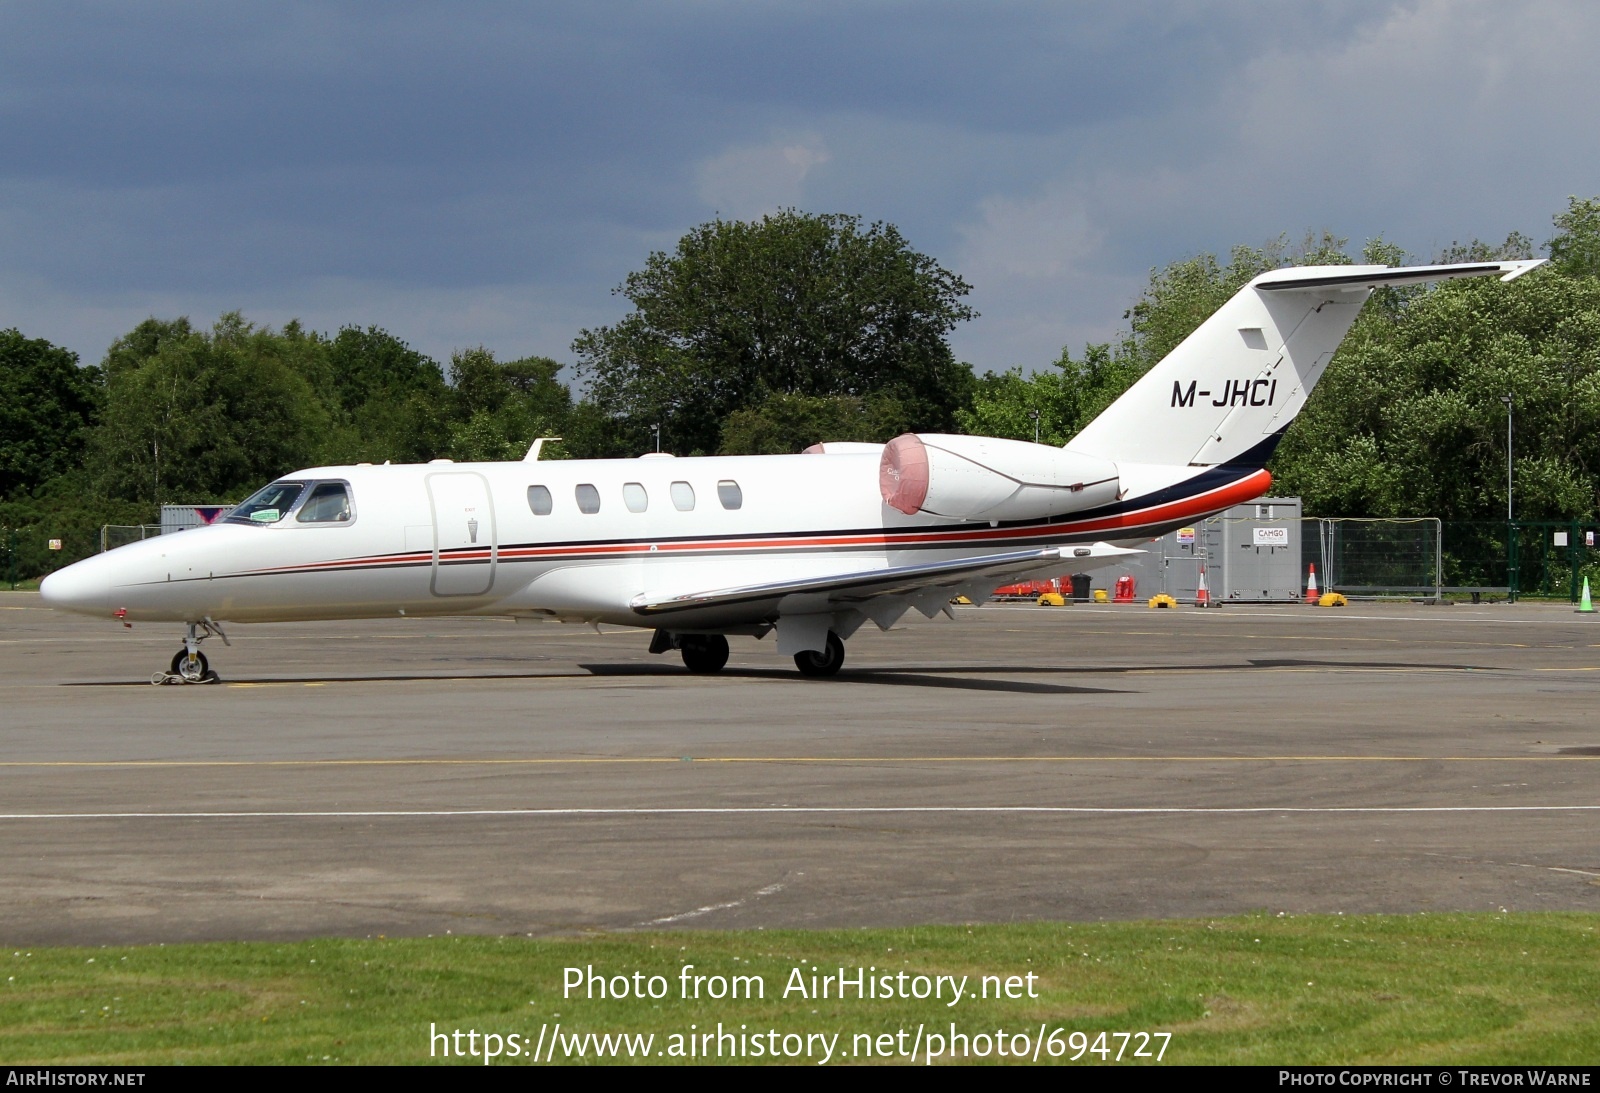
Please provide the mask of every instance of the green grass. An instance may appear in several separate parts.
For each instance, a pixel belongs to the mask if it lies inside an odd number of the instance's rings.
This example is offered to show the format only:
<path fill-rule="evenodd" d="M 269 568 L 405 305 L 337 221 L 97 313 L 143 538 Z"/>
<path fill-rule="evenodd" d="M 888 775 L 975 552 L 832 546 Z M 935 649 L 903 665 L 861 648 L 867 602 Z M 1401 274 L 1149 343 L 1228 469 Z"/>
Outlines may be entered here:
<path fill-rule="evenodd" d="M 667 1034 L 745 1025 L 748 1032 L 839 1033 L 843 1051 L 857 1034 L 917 1029 L 1036 1034 L 1040 1024 L 1066 1031 L 1169 1031 L 1168 1063 L 1325 1064 L 1593 1064 L 1600 1051 L 1600 916 L 1572 914 L 1253 917 L 1175 922 L 1044 924 L 809 932 L 621 934 L 571 940 L 460 937 L 180 945 L 86 949 L 8 949 L 0 953 L 0 1063 L 410 1063 L 430 1061 L 429 1026 L 538 1037 L 541 1024 L 561 1022 L 563 1032 L 626 1032 Z M 832 970 L 840 966 L 972 976 L 1038 976 L 1037 998 L 964 1000 L 952 1008 L 933 1001 L 781 997 L 792 968 Z M 660 974 L 671 986 L 661 1001 L 562 998 L 563 968 L 590 965 L 605 975 Z M 764 1000 L 681 1000 L 679 970 L 688 963 L 702 975 L 759 975 L 766 985 Z"/>

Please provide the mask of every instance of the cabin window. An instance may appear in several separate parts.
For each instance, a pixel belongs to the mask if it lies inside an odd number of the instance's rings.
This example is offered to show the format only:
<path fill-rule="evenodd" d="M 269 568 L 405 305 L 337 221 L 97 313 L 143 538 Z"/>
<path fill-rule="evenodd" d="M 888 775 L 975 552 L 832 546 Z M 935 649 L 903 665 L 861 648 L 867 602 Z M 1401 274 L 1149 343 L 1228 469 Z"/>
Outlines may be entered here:
<path fill-rule="evenodd" d="M 342 523 L 351 520 L 351 506 L 348 486 L 342 482 L 321 482 L 314 486 L 306 500 L 299 508 L 296 519 L 301 523 Z"/>
<path fill-rule="evenodd" d="M 226 518 L 228 522 L 259 525 L 275 523 L 287 515 L 306 487 L 306 483 L 294 481 L 278 481 L 270 484 L 245 500 Z"/>
<path fill-rule="evenodd" d="M 545 485 L 533 485 L 528 487 L 527 494 L 528 504 L 533 514 L 541 516 L 550 514 L 553 510 L 553 500 L 551 492 Z"/>
<path fill-rule="evenodd" d="M 692 486 L 687 481 L 673 481 L 670 487 L 670 495 L 675 508 L 680 511 L 692 511 L 695 506 L 695 493 Z"/>
<path fill-rule="evenodd" d="M 648 506 L 648 493 L 641 483 L 633 482 L 623 484 L 623 496 L 626 506 L 630 512 L 641 513 L 646 511 Z"/>
<path fill-rule="evenodd" d="M 720 480 L 717 488 L 719 501 L 724 509 L 735 510 L 742 508 L 742 491 L 737 482 L 732 480 Z"/>
<path fill-rule="evenodd" d="M 599 512 L 601 505 L 599 492 L 593 484 L 580 484 L 575 487 L 575 497 L 580 511 L 586 514 L 594 514 Z"/>

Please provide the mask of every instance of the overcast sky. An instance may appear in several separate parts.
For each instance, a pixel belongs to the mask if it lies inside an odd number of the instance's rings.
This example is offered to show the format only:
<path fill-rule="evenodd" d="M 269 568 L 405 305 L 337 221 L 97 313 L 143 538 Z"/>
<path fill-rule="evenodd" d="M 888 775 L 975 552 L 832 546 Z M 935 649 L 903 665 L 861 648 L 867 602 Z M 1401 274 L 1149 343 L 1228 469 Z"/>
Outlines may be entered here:
<path fill-rule="evenodd" d="M 616 321 L 627 307 L 611 290 L 649 255 L 713 216 L 748 218 L 785 206 L 894 222 L 913 245 L 971 281 L 980 318 L 956 331 L 955 352 L 980 370 L 1044 366 L 1065 346 L 1112 338 L 1155 265 L 1326 227 L 1360 245 L 1380 234 L 1422 261 L 1453 241 L 1522 231 L 1542 245 L 1569 194 L 1600 195 L 1595 43 L 1600 41 L 1600 5 L 1587 0 L 1306 2 L 726 3 L 86 3 L 9 1 L 0 6 L 0 325 L 64 345 L 96 363 L 111 340 L 147 316 L 187 316 L 204 326 L 231 308 L 272 326 L 296 317 L 318 330 L 375 323 L 442 361 L 460 346 L 573 360 L 569 344 L 581 328 Z"/>

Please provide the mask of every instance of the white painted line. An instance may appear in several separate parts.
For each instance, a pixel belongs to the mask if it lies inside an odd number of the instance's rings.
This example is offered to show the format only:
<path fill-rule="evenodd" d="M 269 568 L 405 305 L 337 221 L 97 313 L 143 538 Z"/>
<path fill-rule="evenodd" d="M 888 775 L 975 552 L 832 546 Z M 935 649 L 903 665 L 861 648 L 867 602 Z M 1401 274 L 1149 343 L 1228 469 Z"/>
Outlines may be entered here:
<path fill-rule="evenodd" d="M 237 819 L 321 818 L 338 819 L 611 816 L 900 814 L 970 814 L 1176 815 L 1329 814 L 1489 813 L 1600 811 L 1600 805 L 1461 806 L 1346 806 L 1312 807 L 1299 806 L 1199 807 L 973 806 L 820 806 L 488 809 L 426 810 L 270 811 L 18 813 L 0 813 L 0 821 L 17 820 Z"/>
<path fill-rule="evenodd" d="M 638 925 L 645 926 L 664 925 L 688 920 L 718 911 L 736 908 L 744 905 L 747 901 L 742 899 L 724 903 L 704 906 L 693 910 L 647 921 Z M 755 892 L 753 898 L 759 898 L 774 894 L 786 887 L 781 883 L 770 885 Z"/>

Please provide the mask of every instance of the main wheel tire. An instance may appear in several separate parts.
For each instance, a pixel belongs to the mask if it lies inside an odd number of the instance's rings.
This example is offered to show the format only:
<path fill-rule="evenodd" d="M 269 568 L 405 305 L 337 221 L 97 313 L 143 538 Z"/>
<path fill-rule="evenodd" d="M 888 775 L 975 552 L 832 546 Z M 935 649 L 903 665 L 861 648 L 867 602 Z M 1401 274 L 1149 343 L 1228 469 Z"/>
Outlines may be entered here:
<path fill-rule="evenodd" d="M 729 645 L 724 635 L 684 635 L 680 640 L 680 652 L 684 663 L 690 672 L 697 674 L 709 674 L 718 672 L 725 666 L 729 657 Z"/>
<path fill-rule="evenodd" d="M 809 677 L 828 677 L 837 674 L 841 667 L 844 659 L 844 643 L 833 631 L 828 631 L 825 650 L 819 651 L 806 650 L 796 654 L 794 660 L 799 671 Z"/>
<path fill-rule="evenodd" d="M 182 678 L 187 682 L 202 682 L 210 669 L 204 653 L 196 652 L 194 666 L 189 666 L 187 650 L 180 650 L 172 659 L 170 667 L 171 674 Z"/>

